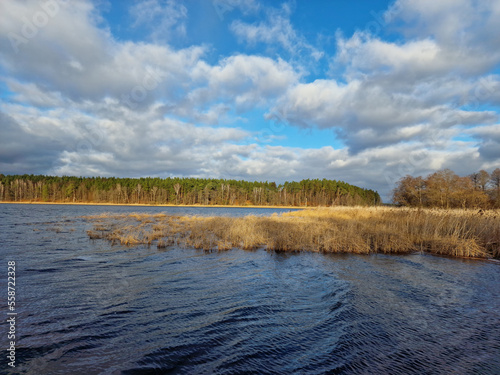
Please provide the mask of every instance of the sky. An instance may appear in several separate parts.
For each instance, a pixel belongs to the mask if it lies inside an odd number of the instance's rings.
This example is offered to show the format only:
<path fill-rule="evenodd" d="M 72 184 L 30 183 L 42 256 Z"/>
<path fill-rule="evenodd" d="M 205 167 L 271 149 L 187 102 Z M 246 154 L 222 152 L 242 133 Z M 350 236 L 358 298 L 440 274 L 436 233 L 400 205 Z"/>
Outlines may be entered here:
<path fill-rule="evenodd" d="M 132 177 L 200 177 L 283 182 L 312 178 L 341 180 L 365 188 L 376 189 L 387 203 L 398 180 L 406 175 L 423 176 L 448 167 L 461 176 L 483 169 L 490 171 L 500 166 L 500 0 L 311 0 L 307 1 L 233 0 L 1 0 L 0 5 L 0 173 Z"/>

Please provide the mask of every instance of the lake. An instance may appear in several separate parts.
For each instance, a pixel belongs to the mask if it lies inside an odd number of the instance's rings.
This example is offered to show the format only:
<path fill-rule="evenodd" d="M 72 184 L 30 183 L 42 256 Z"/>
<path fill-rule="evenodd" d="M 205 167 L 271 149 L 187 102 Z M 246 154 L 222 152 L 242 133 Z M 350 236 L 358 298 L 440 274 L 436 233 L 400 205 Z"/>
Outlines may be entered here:
<path fill-rule="evenodd" d="M 8 367 L 8 323 L 0 326 L 1 347 L 0 372 L 6 374 L 329 374 L 500 374 L 500 265 L 492 262 L 445 258 L 422 254 L 400 256 L 305 253 L 274 253 L 263 250 L 245 251 L 237 249 L 208 253 L 188 248 L 125 247 L 100 240 L 89 240 L 85 232 L 93 226 L 80 216 L 106 212 L 121 213 L 133 212 L 239 216 L 248 214 L 265 215 L 290 210 L 226 208 L 30 205 L 0 204 L 0 235 L 2 270 L 0 284 L 3 319 L 7 320 L 7 262 L 16 261 L 16 369 Z"/>

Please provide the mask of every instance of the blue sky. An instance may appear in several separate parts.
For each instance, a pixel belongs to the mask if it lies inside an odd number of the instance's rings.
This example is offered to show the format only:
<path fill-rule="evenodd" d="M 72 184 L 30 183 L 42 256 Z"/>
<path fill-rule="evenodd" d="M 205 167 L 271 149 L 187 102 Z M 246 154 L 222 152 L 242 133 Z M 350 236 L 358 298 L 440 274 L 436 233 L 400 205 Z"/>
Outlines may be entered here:
<path fill-rule="evenodd" d="M 85 0 L 0 1 L 0 174 L 30 173 L 64 175 L 137 177 L 142 176 L 185 176 L 277 181 L 324 178 L 341 180 L 378 191 L 387 202 L 392 188 L 405 174 L 424 175 L 448 167 L 463 176 L 484 168 L 490 171 L 500 166 L 500 38 L 500 0 L 392 0 L 355 1 L 163 0 L 127 1 Z"/>

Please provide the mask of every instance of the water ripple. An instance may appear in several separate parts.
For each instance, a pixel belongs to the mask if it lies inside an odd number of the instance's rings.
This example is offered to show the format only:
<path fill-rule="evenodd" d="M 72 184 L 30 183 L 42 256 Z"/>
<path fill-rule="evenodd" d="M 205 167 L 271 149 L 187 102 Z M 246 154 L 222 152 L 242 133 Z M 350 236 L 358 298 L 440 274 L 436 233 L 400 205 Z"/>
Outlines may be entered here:
<path fill-rule="evenodd" d="M 10 212 L 1 216 L 13 222 L 1 223 L 0 239 L 5 246 L 2 259 L 15 259 L 18 265 L 19 335 L 17 350 L 18 371 L 4 373 L 39 374 L 288 374 L 295 373 L 318 374 L 499 374 L 500 370 L 500 269 L 496 264 L 434 257 L 426 255 L 386 256 L 327 255 L 306 253 L 286 254 L 237 250 L 220 253 L 206 253 L 190 249 L 172 249 L 160 252 L 146 246 L 127 248 L 88 240 L 85 235 L 86 223 L 74 217 L 90 213 L 89 208 L 62 208 L 58 214 L 53 208 L 33 207 L 37 217 L 21 237 L 17 234 L 30 213 L 3 207 Z M 57 234 L 50 227 L 74 226 L 75 231 L 59 230 Z M 57 218 L 66 215 L 64 224 Z"/>

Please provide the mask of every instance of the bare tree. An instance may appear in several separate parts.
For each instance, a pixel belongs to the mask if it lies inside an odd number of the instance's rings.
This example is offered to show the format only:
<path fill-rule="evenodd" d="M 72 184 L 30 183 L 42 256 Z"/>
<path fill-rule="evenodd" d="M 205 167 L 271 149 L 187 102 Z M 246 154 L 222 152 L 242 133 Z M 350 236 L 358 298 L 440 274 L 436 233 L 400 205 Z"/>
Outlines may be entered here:
<path fill-rule="evenodd" d="M 425 181 L 420 177 L 415 178 L 411 176 L 407 175 L 400 180 L 397 187 L 393 191 L 393 201 L 397 204 L 408 206 L 422 206 L 423 204 L 425 189 Z"/>
<path fill-rule="evenodd" d="M 494 188 L 495 188 L 494 197 L 496 207 L 500 207 L 500 168 L 496 168 L 491 174 L 490 177 L 490 181 Z"/>
<path fill-rule="evenodd" d="M 176 204 L 178 204 L 178 198 L 181 187 L 182 186 L 178 183 L 177 182 L 174 186 L 174 188 L 176 195 Z"/>
<path fill-rule="evenodd" d="M 479 172 L 474 172 L 468 176 L 469 178 L 472 182 L 475 189 L 479 189 Z"/>
<path fill-rule="evenodd" d="M 153 186 L 155 187 L 152 187 L 151 192 L 151 200 L 155 203 L 156 203 L 156 199 L 158 191 L 158 187 L 157 186 Z"/>
<path fill-rule="evenodd" d="M 459 178 L 454 172 L 449 169 L 445 169 L 434 173 L 427 177 L 426 182 L 428 197 L 430 201 L 433 206 L 435 205 L 444 208 L 449 208 L 451 195 L 455 181 Z"/>
<path fill-rule="evenodd" d="M 480 170 L 478 174 L 479 174 L 478 180 L 478 184 L 481 189 L 481 190 L 486 191 L 486 189 L 487 185 L 490 180 L 490 176 L 488 172 L 484 170 Z"/>
<path fill-rule="evenodd" d="M 500 190 L 500 168 L 496 168 L 491 174 L 490 177 L 490 181 L 494 187 L 498 190 Z"/>

